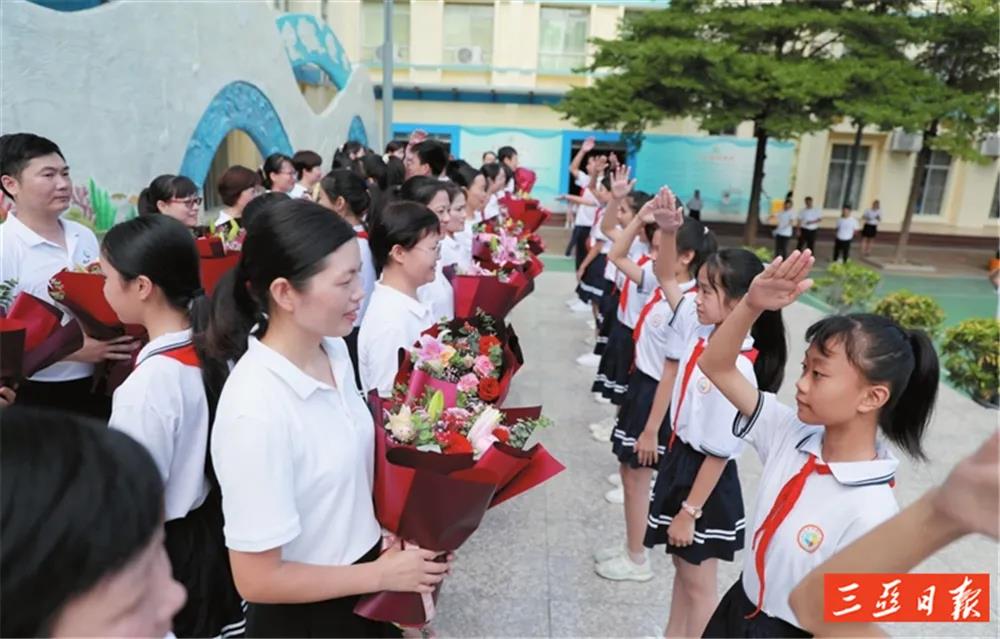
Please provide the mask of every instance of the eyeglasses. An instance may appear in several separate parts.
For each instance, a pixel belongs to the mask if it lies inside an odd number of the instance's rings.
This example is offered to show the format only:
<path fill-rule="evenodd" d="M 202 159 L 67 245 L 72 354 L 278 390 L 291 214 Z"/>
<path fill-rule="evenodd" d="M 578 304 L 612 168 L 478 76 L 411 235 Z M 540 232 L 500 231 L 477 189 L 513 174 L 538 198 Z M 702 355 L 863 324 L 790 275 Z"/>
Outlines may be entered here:
<path fill-rule="evenodd" d="M 179 203 L 184 205 L 188 208 L 197 208 L 202 204 L 203 200 L 201 197 L 196 197 L 194 198 L 189 198 L 183 199 L 173 198 L 168 202 L 173 203 Z"/>
<path fill-rule="evenodd" d="M 441 244 L 439 243 L 432 248 L 430 248 L 418 245 L 414 246 L 413 248 L 434 253 L 434 254 L 441 255 Z"/>
<path fill-rule="evenodd" d="M 296 171 L 292 170 L 293 171 L 279 171 L 278 174 L 285 175 L 297 175 Z"/>

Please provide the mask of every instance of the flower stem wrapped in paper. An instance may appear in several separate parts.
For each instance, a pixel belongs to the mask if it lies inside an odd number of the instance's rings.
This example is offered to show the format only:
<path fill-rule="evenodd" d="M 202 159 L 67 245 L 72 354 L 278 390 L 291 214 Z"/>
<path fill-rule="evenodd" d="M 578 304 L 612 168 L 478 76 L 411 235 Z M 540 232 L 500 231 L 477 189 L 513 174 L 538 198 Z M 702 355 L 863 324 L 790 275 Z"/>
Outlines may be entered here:
<path fill-rule="evenodd" d="M 0 384 L 11 387 L 20 381 L 76 352 L 83 346 L 83 333 L 78 322 L 74 321 L 62 324 L 63 313 L 54 305 L 22 291 L 13 301 L 0 321 Z"/>
<path fill-rule="evenodd" d="M 474 318 L 442 322 L 425 331 L 403 360 L 395 380 L 397 395 L 402 402 L 410 402 L 424 395 L 428 388 L 441 392 L 447 407 L 464 407 L 478 401 L 499 404 L 506 398 L 513 376 L 524 363 L 517 337 L 513 329 L 480 312 Z"/>
<path fill-rule="evenodd" d="M 56 303 L 68 310 L 80 324 L 84 333 L 95 340 L 106 341 L 129 335 L 144 342 L 147 338 L 145 329 L 141 326 L 123 324 L 104 296 L 103 290 L 105 278 L 97 263 L 88 266 L 83 270 L 62 270 L 49 279 L 49 294 Z M 133 361 L 104 362 L 95 372 L 95 390 L 102 390 L 109 395 L 124 381 L 133 368 Z"/>
<path fill-rule="evenodd" d="M 376 514 L 383 528 L 392 533 L 391 543 L 410 543 L 439 552 L 454 552 L 477 529 L 488 509 L 551 478 L 565 468 L 539 444 L 525 450 L 527 440 L 535 429 L 549 425 L 538 408 L 503 411 L 478 401 L 464 408 L 446 408 L 442 392 L 433 390 L 415 402 L 387 405 L 375 395 L 371 396 L 376 420 L 376 449 L 374 497 Z M 432 620 L 439 587 L 431 596 L 412 593 L 384 592 L 363 597 L 353 610 L 366 618 L 420 627 Z"/>
<path fill-rule="evenodd" d="M 499 202 L 506 207 L 508 219 L 521 224 L 526 234 L 534 233 L 551 218 L 551 212 L 540 206 L 538 200 L 526 198 L 515 198 L 508 195 Z"/>
<path fill-rule="evenodd" d="M 521 270 L 503 271 L 490 271 L 474 265 L 467 269 L 456 271 L 451 280 L 454 297 L 454 316 L 462 319 L 474 317 L 477 313 L 482 312 L 492 317 L 498 321 L 502 321 L 518 303 L 527 297 L 534 289 L 534 281 Z"/>
<path fill-rule="evenodd" d="M 200 260 L 201 282 L 206 294 L 210 295 L 223 275 L 230 270 L 236 267 L 240 258 L 240 250 L 236 249 L 235 239 L 228 244 L 234 249 L 227 248 L 227 243 L 219 235 L 210 235 L 196 239 Z M 233 229 L 241 231 L 236 225 Z"/>

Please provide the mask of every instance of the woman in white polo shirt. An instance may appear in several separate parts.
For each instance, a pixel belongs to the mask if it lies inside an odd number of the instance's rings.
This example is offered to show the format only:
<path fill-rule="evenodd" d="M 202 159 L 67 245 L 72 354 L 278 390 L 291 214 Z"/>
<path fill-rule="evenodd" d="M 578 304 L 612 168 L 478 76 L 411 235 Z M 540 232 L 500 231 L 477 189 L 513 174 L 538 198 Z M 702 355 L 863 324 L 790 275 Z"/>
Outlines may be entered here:
<path fill-rule="evenodd" d="M 393 381 L 398 370 L 400 348 L 410 348 L 422 332 L 436 323 L 430 307 L 419 300 L 417 289 L 434 280 L 440 248 L 440 224 L 436 215 L 425 206 L 414 202 L 401 201 L 389 205 L 373 218 L 370 228 L 370 238 L 374 260 L 381 277 L 375 288 L 359 334 L 359 362 L 364 390 L 377 389 L 380 396 L 391 397 Z"/>
<path fill-rule="evenodd" d="M 241 636 L 245 624 L 240 598 L 234 587 L 222 530 L 223 522 L 219 490 L 208 459 L 210 423 L 226 368 L 214 368 L 192 339 L 206 328 L 209 303 L 200 284 L 198 254 L 192 234 L 183 224 L 165 215 L 142 216 L 112 227 L 102 242 L 101 265 L 107 277 L 103 293 L 121 321 L 145 326 L 151 340 L 138 354 L 135 370 L 114 393 L 110 426 L 130 435 L 148 449 L 165 484 L 164 507 L 166 545 L 175 577 L 188 591 L 187 603 L 174 619 L 173 631 L 178 637 Z"/>
<path fill-rule="evenodd" d="M 222 491 L 225 532 L 235 584 L 247 602 L 247 636 L 294 637 L 385 636 L 395 628 L 359 617 L 352 612 L 359 595 L 384 590 L 428 593 L 440 582 L 449 565 L 435 562 L 433 551 L 391 549 L 380 556 L 381 534 L 373 509 L 374 422 L 354 381 L 349 356 L 341 336 L 349 334 L 362 300 L 360 252 L 351 225 L 318 204 L 296 199 L 278 203 L 256 217 L 247 234 L 238 266 L 223 279 L 213 296 L 214 310 L 207 341 L 208 349 L 226 357 L 240 354 L 229 350 L 248 340 L 222 391 L 212 432 L 211 457 Z"/>

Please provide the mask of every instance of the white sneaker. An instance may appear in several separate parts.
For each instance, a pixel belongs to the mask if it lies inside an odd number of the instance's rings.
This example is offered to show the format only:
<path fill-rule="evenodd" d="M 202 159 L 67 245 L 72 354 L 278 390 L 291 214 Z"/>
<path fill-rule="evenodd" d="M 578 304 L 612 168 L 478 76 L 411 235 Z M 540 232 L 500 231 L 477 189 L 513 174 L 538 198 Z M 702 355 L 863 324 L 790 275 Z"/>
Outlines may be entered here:
<path fill-rule="evenodd" d="M 576 358 L 576 363 L 582 366 L 594 368 L 598 368 L 602 357 L 592 353 L 587 353 Z"/>
<path fill-rule="evenodd" d="M 600 577 L 616 581 L 630 581 L 645 582 L 654 578 L 649 558 L 642 564 L 636 564 L 624 553 L 606 562 L 596 564 L 595 570 Z"/>
<path fill-rule="evenodd" d="M 578 296 L 574 296 L 564 301 L 567 307 L 571 307 L 575 305 L 576 303 L 581 301 L 579 297 Z"/>
<path fill-rule="evenodd" d="M 606 444 L 610 442 L 614 426 L 609 424 L 608 426 L 604 426 L 600 429 L 592 431 L 592 436 L 594 440 Z"/>
<path fill-rule="evenodd" d="M 620 473 L 616 472 L 608 475 L 607 477 L 607 481 L 614 486 L 622 486 L 622 481 Z"/>
<path fill-rule="evenodd" d="M 613 488 L 605 493 L 604 497 L 607 502 L 614 504 L 624 504 L 624 496 L 623 487 L 619 486 L 614 488 Z"/>
<path fill-rule="evenodd" d="M 598 393 L 593 393 L 593 396 L 596 403 L 601 404 L 608 405 L 606 404 L 611 404 L 611 399 L 605 398 L 602 394 Z"/>
<path fill-rule="evenodd" d="M 569 306 L 570 310 L 576 313 L 582 313 L 591 311 L 591 305 L 581 300 L 577 299 L 573 304 Z"/>
<path fill-rule="evenodd" d="M 593 554 L 594 561 L 597 563 L 603 563 L 615 559 L 615 558 L 626 554 L 626 548 L 624 543 L 620 543 L 615 545 L 606 547 L 598 550 Z"/>

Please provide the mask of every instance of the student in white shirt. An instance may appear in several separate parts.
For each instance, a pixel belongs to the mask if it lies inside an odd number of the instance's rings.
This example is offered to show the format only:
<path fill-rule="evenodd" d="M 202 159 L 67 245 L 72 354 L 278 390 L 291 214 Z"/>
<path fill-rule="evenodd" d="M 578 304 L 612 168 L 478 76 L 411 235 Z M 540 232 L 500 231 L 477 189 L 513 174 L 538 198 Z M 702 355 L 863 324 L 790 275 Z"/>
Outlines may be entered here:
<path fill-rule="evenodd" d="M 173 617 L 185 602 L 184 589 L 173 577 L 163 542 L 163 484 L 152 459 L 143 447 L 128 436 L 82 416 L 15 406 L 4 412 L 0 438 L 0 479 L 2 483 L 3 541 L 2 545 L 3 587 L 0 591 L 0 634 L 7 637 L 169 637 Z"/>
<path fill-rule="evenodd" d="M 12 299 L 22 291 L 52 303 L 48 290 L 49 279 L 61 270 L 82 268 L 99 260 L 99 246 L 94 233 L 84 226 L 61 217 L 69 206 L 72 189 L 68 166 L 58 146 L 50 140 L 28 133 L 0 135 L 0 188 L 15 201 L 16 209 L 0 227 L 0 281 L 15 280 Z M 129 336 L 103 342 L 84 335 L 83 347 L 63 360 L 38 372 L 18 387 L 17 403 L 73 411 L 106 419 L 110 412 L 110 397 L 92 392 L 94 365 L 101 362 L 129 360 L 138 343 Z"/>
<path fill-rule="evenodd" d="M 377 271 L 381 277 L 374 290 L 359 336 L 359 362 L 364 390 L 377 389 L 381 397 L 390 397 L 399 362 L 399 349 L 412 347 L 422 332 L 435 324 L 436 320 L 429 306 L 420 300 L 417 292 L 420 287 L 433 281 L 436 275 L 440 248 L 440 223 L 436 215 L 425 206 L 414 202 L 400 201 L 389 205 L 375 216 L 370 227 L 372 249 Z"/>
<path fill-rule="evenodd" d="M 447 167 L 448 159 L 448 153 L 444 145 L 437 140 L 426 139 L 407 146 L 404 163 L 406 179 L 416 176 L 424 176 L 436 179 L 442 175 Z"/>
<path fill-rule="evenodd" d="M 794 219 L 793 204 L 792 200 L 785 200 L 783 209 L 777 216 L 777 225 L 773 231 L 775 242 L 774 256 L 787 257 L 788 245 L 789 241 L 793 234 Z"/>
<path fill-rule="evenodd" d="M 447 182 L 446 190 L 450 198 L 449 222 L 444 228 L 445 232 L 442 239 L 442 249 L 441 264 L 445 267 L 451 266 L 466 270 L 472 263 L 472 231 L 466 229 L 465 216 L 467 198 L 466 193 L 467 189 L 454 182 Z"/>
<path fill-rule="evenodd" d="M 368 237 L 367 227 L 364 223 L 365 216 L 371 210 L 372 198 L 364 180 L 352 171 L 345 169 L 335 169 L 326 175 L 320 182 L 317 202 L 326 208 L 336 213 L 351 225 L 357 235 L 362 264 L 360 275 L 364 297 L 352 332 L 344 338 L 347 345 L 355 371 L 357 385 L 361 387 L 360 370 L 358 360 L 358 339 L 361 323 L 366 312 L 376 281 L 375 268 Z"/>
<path fill-rule="evenodd" d="M 699 220 L 703 206 L 703 202 L 700 195 L 700 191 L 696 189 L 692 198 L 688 200 L 686 206 L 689 217 Z"/>
<path fill-rule="evenodd" d="M 397 544 L 380 556 L 381 534 L 373 509 L 374 436 L 372 417 L 351 373 L 351 362 L 341 337 L 350 333 L 362 299 L 359 249 L 352 226 L 314 202 L 294 200 L 280 203 L 260 215 L 249 228 L 239 265 L 213 293 L 213 314 L 207 344 L 210 351 L 222 353 L 248 339 L 247 346 L 230 373 L 220 397 L 211 439 L 211 456 L 222 492 L 226 539 L 236 586 L 247 601 L 247 636 L 383 636 L 387 626 L 356 616 L 353 611 L 360 594 L 382 591 L 430 592 L 449 566 L 432 560 L 437 554 L 427 550 L 400 550 Z"/>
<path fill-rule="evenodd" d="M 430 209 L 437 217 L 440 223 L 440 231 L 441 243 L 433 281 L 420 287 L 417 292 L 418 299 L 430 308 L 435 322 L 443 319 L 450 320 L 454 318 L 454 292 L 451 284 L 444 272 L 443 247 L 449 227 L 452 223 L 451 216 L 451 203 L 446 182 L 427 177 L 418 176 L 407 180 L 399 191 L 399 200 L 419 203 Z"/>
<path fill-rule="evenodd" d="M 763 468 L 754 517 L 755 545 L 745 556 L 742 579 L 729 590 L 705 631 L 707 637 L 806 636 L 788 602 L 790 592 L 811 570 L 852 541 L 896 513 L 898 509 L 891 485 L 898 461 L 877 435 L 880 429 L 886 438 L 915 458 L 924 458 L 921 442 L 934 405 L 939 381 L 939 366 L 932 342 L 922 331 L 904 329 L 888 318 L 869 314 L 831 316 L 817 322 L 806 331 L 808 346 L 796 390 L 796 408 L 780 404 L 773 393 L 757 391 L 732 365 L 743 335 L 761 314 L 787 307 L 812 284 L 807 278 L 814 260 L 809 252 L 795 252 L 785 261 L 777 260 L 755 279 L 748 292 L 716 333 L 702 357 L 701 366 L 711 383 L 736 406 L 743 417 L 732 423 L 733 434 L 746 440 L 761 456 Z"/>
<path fill-rule="evenodd" d="M 140 215 L 148 215 L 161 214 L 174 218 L 191 228 L 198 226 L 200 210 L 203 200 L 199 195 L 199 190 L 196 184 L 188 177 L 180 175 L 165 174 L 157 177 L 145 188 L 140 192 L 137 202 L 137 210 Z"/>
<path fill-rule="evenodd" d="M 834 263 L 839 259 L 846 263 L 849 258 L 850 248 L 857 226 L 857 220 L 851 216 L 851 207 L 846 205 L 842 208 L 842 214 L 841 218 L 837 220 L 833 258 Z"/>
<path fill-rule="evenodd" d="M 312 199 L 315 188 L 322 178 L 322 157 L 312 150 L 299 150 L 292 157 L 292 163 L 295 170 L 297 179 L 296 183 L 289 193 L 290 197 L 294 199 L 303 198 Z"/>
<path fill-rule="evenodd" d="M 217 189 L 225 207 L 219 214 L 214 223 L 217 232 L 225 231 L 233 224 L 239 225 L 246 205 L 263 190 L 259 174 L 244 166 L 236 165 L 228 168 L 220 177 L 217 183 Z"/>
<path fill-rule="evenodd" d="M 506 167 L 505 173 L 509 176 L 504 188 L 504 192 L 513 193 L 515 190 L 514 172 L 519 168 L 519 157 L 515 148 L 511 146 L 503 146 L 498 149 L 497 156 L 500 163 Z"/>
<path fill-rule="evenodd" d="M 596 188 L 599 172 L 597 163 L 600 156 L 592 153 L 597 141 L 592 136 L 585 139 L 580 149 L 574 156 L 571 162 L 569 170 L 576 184 L 581 190 L 581 197 L 585 196 L 583 191 Z M 563 199 L 577 206 L 574 218 L 574 227 L 570 241 L 575 255 L 575 266 L 578 270 L 587 253 L 587 240 L 594 222 L 597 208 L 592 202 L 584 202 L 577 200 L 570 196 L 564 196 Z"/>
<path fill-rule="evenodd" d="M 259 172 L 264 188 L 269 191 L 290 194 L 296 183 L 296 171 L 290 157 L 280 153 L 274 153 L 267 157 Z"/>
<path fill-rule="evenodd" d="M 874 200 L 871 208 L 865 210 L 862 217 L 864 224 L 862 230 L 862 253 L 865 257 L 869 255 L 877 233 L 877 228 L 881 220 L 880 200 Z"/>
<path fill-rule="evenodd" d="M 178 221 L 160 215 L 139 217 L 112 227 L 102 241 L 101 267 L 107 279 L 103 291 L 112 309 L 123 322 L 140 325 L 147 329 L 150 341 L 138 354 L 135 369 L 114 394 L 110 426 L 127 433 L 145 446 L 153 458 L 165 484 L 164 507 L 166 546 L 175 576 L 188 590 L 187 603 L 174 620 L 173 633 L 180 637 L 231 636 L 244 630 L 242 603 L 233 583 L 222 531 L 223 522 L 219 490 L 207 460 L 211 419 L 223 380 L 206 366 L 204 380 L 201 362 L 206 360 L 204 350 L 195 346 L 192 335 L 201 335 L 207 326 L 209 302 L 200 283 L 199 258 L 192 234 Z"/>
<path fill-rule="evenodd" d="M 746 249 L 724 249 L 708 257 L 698 272 L 698 290 L 693 304 L 684 298 L 672 269 L 668 267 L 675 259 L 676 233 L 684 221 L 673 194 L 664 187 L 651 207 L 663 234 L 657 271 L 665 296 L 675 311 L 671 323 L 674 333 L 666 356 L 679 361 L 671 401 L 671 433 L 666 455 L 661 462 L 650 502 L 645 544 L 650 547 L 665 543 L 676 570 L 667 636 L 700 636 L 717 603 L 717 573 L 719 560 L 732 561 L 736 552 L 743 548 L 745 513 L 735 460 L 742 451 L 743 443 L 733 435 L 731 426 L 739 412 L 699 370 L 700 356 L 719 326 L 747 292 L 754 276 L 765 269 L 758 258 Z M 775 391 L 780 387 L 787 355 L 782 318 L 777 311 L 764 314 L 742 334 L 733 356 L 733 366 L 751 387 Z"/>
<path fill-rule="evenodd" d="M 499 163 L 484 164 L 480 169 L 480 172 L 486 180 L 486 202 L 482 209 L 477 221 L 482 222 L 490 220 L 499 216 L 501 212 L 499 202 L 499 198 L 504 188 L 506 176 Z"/>
<path fill-rule="evenodd" d="M 813 206 L 813 198 L 808 196 L 805 199 L 805 207 L 799 214 L 797 222 L 799 229 L 799 236 L 797 250 L 802 250 L 807 247 L 810 251 L 814 251 L 816 235 L 822 219 L 822 210 Z"/>

